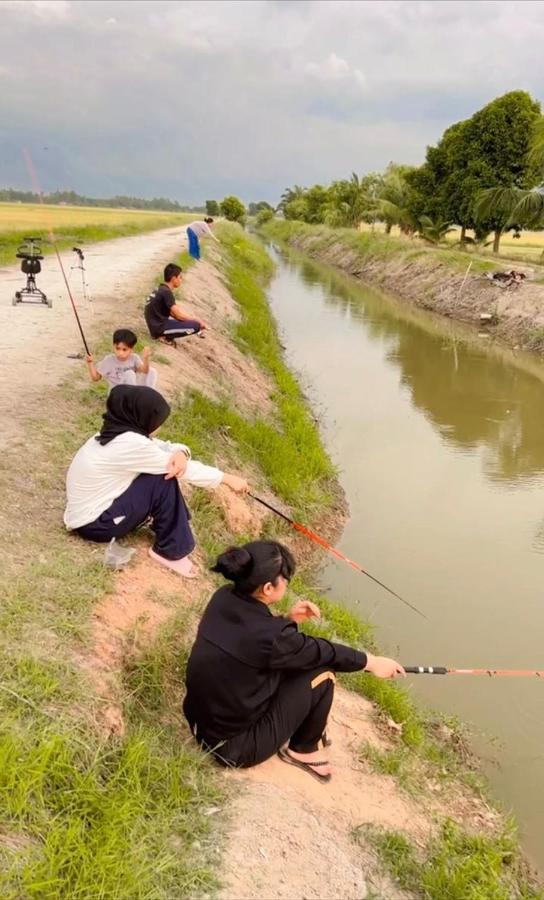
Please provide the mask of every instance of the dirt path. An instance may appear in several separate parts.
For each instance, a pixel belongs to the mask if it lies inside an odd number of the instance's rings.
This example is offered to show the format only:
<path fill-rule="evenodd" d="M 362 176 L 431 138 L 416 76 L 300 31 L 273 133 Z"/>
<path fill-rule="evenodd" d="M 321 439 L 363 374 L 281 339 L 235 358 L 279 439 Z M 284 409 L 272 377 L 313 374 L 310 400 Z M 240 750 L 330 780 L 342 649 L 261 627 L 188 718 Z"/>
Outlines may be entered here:
<path fill-rule="evenodd" d="M 18 266 L 0 268 L 0 418 L 4 425 L 0 433 L 0 447 L 20 432 L 17 423 L 32 406 L 42 388 L 54 385 L 73 368 L 82 365 L 80 361 L 69 359 L 67 355 L 83 351 L 82 343 L 57 261 L 54 256 L 47 256 L 42 263 L 42 270 L 36 283 L 54 301 L 51 309 L 42 304 L 23 304 L 13 307 L 12 300 L 14 293 L 23 286 L 25 277 Z M 64 252 L 62 256 L 86 337 L 91 346 L 93 339 L 100 331 L 100 323 L 117 307 L 119 311 L 118 326 L 123 324 L 122 305 L 135 295 L 135 286 L 142 287 L 142 304 L 145 291 L 162 269 L 168 257 L 175 258 L 185 246 L 185 228 L 170 228 L 163 230 L 91 245 L 85 249 L 86 278 L 92 302 L 86 304 L 83 299 L 80 270 L 69 271 L 75 263 L 75 253 Z"/>

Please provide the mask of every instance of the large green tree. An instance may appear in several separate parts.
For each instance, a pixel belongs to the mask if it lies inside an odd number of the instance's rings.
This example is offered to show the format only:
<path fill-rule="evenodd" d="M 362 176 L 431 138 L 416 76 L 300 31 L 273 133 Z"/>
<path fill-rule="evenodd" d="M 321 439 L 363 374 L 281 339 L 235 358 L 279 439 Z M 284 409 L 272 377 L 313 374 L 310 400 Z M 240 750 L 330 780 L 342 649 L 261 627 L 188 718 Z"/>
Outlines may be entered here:
<path fill-rule="evenodd" d="M 448 128 L 436 147 L 428 147 L 425 164 L 408 178 L 415 191 L 413 211 L 418 218 L 422 215 L 454 222 L 462 227 L 462 241 L 466 228 L 475 228 L 478 237 L 494 231 L 494 250 L 498 252 L 501 234 L 509 222 L 503 208 L 478 208 L 474 203 L 483 190 L 499 187 L 529 188 L 537 182 L 536 165 L 528 159 L 528 150 L 533 128 L 540 115 L 540 104 L 523 91 L 512 91 L 492 101 L 467 120 L 455 124 Z"/>
<path fill-rule="evenodd" d="M 542 228 L 544 224 L 544 117 L 540 117 L 535 123 L 527 157 L 529 165 L 533 167 L 538 176 L 538 183 L 534 187 L 527 189 L 515 186 L 497 186 L 480 192 L 476 199 L 475 207 L 477 214 L 483 218 L 495 217 L 500 216 L 505 219 L 508 227 Z"/>
<path fill-rule="evenodd" d="M 539 174 L 538 167 L 530 158 L 529 153 L 534 127 L 540 116 L 540 104 L 524 91 L 513 91 L 493 101 L 473 116 L 468 129 L 468 140 L 474 154 L 474 159 L 468 167 L 477 177 L 480 191 L 493 188 L 505 188 L 511 190 L 532 188 L 537 182 Z M 494 233 L 493 251 L 498 254 L 502 232 L 509 226 L 511 214 L 504 203 L 487 209 L 476 201 L 479 191 L 475 191 L 474 208 L 477 221 L 481 227 Z"/>
<path fill-rule="evenodd" d="M 246 211 L 245 207 L 241 200 L 235 196 L 226 196 L 221 202 L 220 207 L 222 215 L 229 221 L 243 222 Z"/>

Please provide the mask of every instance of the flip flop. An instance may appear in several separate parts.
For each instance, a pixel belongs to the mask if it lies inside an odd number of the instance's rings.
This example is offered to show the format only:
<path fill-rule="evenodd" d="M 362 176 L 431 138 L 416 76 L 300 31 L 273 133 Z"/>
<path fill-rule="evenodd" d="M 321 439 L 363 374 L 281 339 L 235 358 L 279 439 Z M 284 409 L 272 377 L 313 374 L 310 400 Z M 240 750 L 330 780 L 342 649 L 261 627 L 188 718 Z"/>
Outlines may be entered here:
<path fill-rule="evenodd" d="M 330 765 L 327 760 L 315 762 L 311 764 L 297 760 L 289 754 L 288 750 L 281 748 L 276 752 L 279 758 L 286 763 L 298 767 L 307 772 L 320 782 L 327 783 L 331 781 L 332 776 L 331 774 L 321 775 L 313 769 L 316 767 Z"/>

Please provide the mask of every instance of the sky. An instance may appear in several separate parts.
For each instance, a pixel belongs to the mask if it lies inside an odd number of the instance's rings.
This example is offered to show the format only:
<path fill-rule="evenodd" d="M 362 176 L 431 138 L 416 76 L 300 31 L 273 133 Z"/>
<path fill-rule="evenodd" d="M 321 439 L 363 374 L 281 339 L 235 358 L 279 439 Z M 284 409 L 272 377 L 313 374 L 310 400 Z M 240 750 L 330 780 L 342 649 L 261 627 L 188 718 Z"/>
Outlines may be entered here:
<path fill-rule="evenodd" d="M 43 190 L 70 189 L 93 196 L 129 194 L 145 197 L 162 196 L 193 204 L 235 193 L 246 202 L 264 199 L 275 203 L 286 186 L 320 183 L 384 168 L 390 160 L 418 165 L 448 125 L 466 117 L 499 94 L 522 88 L 544 103 L 544 1 L 458 0 L 167 0 L 0 0 L 0 187 L 32 188 L 21 150 L 29 149 Z"/>

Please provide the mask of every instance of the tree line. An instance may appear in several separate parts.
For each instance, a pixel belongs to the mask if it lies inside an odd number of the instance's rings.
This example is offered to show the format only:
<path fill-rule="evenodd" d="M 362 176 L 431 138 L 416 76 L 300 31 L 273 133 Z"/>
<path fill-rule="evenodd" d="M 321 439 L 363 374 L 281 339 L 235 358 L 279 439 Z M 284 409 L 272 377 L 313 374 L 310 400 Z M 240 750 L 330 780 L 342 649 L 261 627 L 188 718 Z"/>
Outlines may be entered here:
<path fill-rule="evenodd" d="M 204 212 L 204 206 L 189 206 L 164 198 L 145 199 L 131 196 L 119 195 L 109 198 L 93 198 L 81 195 L 71 190 L 59 190 L 44 194 L 7 188 L 0 190 L 0 202 L 8 202 L 37 203 L 42 202 L 48 205 L 73 205 L 91 207 L 118 208 L 180 212 Z"/>
<path fill-rule="evenodd" d="M 424 163 L 418 167 L 391 162 L 382 173 L 374 172 L 359 176 L 354 171 L 350 179 L 337 180 L 326 186 L 318 184 L 308 187 L 295 186 L 284 190 L 278 208 L 286 219 L 296 219 L 310 223 L 323 223 L 333 227 L 358 227 L 360 223 L 384 223 L 387 234 L 395 224 L 405 234 L 418 235 L 430 242 L 438 244 L 455 225 L 461 229 L 460 242 L 484 242 L 493 234 L 493 251 L 498 253 L 502 234 L 510 229 L 518 236 L 522 228 L 535 229 L 544 227 L 544 120 L 539 103 L 524 91 L 512 91 L 492 101 L 468 119 L 449 126 L 435 146 L 428 146 Z M 473 231 L 474 239 L 466 236 L 469 229 Z"/>

